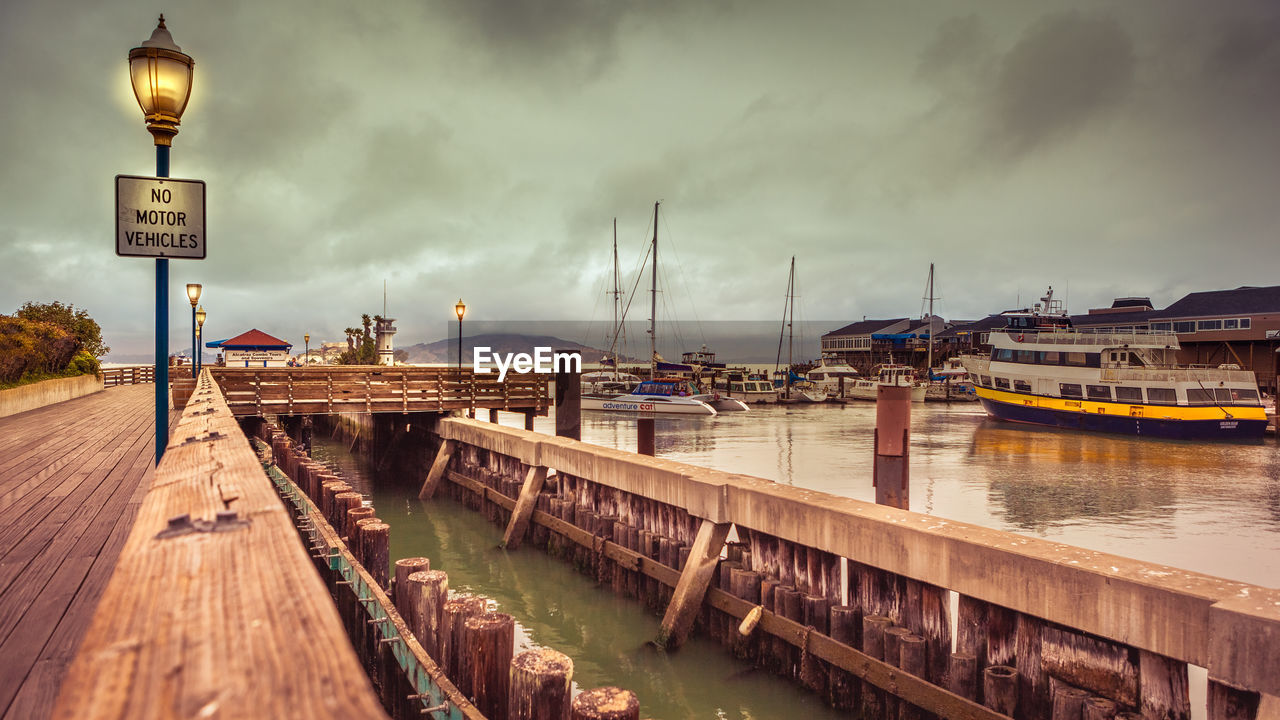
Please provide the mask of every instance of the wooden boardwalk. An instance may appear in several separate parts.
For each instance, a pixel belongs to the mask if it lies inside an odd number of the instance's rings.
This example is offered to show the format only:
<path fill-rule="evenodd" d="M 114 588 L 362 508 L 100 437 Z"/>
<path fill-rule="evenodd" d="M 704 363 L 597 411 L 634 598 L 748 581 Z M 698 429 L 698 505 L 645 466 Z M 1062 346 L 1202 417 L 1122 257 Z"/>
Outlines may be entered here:
<path fill-rule="evenodd" d="M 63 677 L 92 618 L 150 482 L 154 454 L 154 387 L 150 384 L 115 387 L 91 395 L 0 419 L 0 717 L 25 719 L 48 717 Z"/>

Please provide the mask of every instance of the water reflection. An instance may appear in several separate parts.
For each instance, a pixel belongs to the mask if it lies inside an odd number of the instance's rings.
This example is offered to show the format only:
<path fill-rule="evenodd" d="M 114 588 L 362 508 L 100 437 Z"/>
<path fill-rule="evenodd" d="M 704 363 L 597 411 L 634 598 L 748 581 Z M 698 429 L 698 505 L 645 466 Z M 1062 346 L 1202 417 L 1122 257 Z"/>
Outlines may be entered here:
<path fill-rule="evenodd" d="M 1247 443 L 1210 443 L 1090 434 L 992 421 L 976 405 L 913 405 L 911 452 L 912 483 L 911 509 L 984 526 L 1040 536 L 1085 547 L 1274 587 L 1280 585 L 1280 458 L 1275 440 Z M 843 405 L 756 407 L 745 413 L 724 413 L 714 417 L 658 422 L 659 456 L 873 502 L 872 471 L 873 403 Z M 596 444 L 635 450 L 635 420 L 601 413 L 585 413 L 582 439 Z M 552 419 L 539 419 L 539 431 L 554 432 Z"/>

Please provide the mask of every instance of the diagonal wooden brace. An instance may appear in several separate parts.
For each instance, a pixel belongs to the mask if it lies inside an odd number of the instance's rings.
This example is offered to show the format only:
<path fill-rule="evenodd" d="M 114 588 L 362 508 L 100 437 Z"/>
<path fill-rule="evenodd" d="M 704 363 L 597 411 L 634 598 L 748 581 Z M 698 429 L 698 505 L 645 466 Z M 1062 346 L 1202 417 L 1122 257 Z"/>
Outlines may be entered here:
<path fill-rule="evenodd" d="M 452 439 L 446 439 L 441 446 L 435 458 L 418 496 L 422 500 L 432 499 L 456 446 L 456 441 Z"/>
<path fill-rule="evenodd" d="M 542 466 L 531 466 L 527 473 L 518 499 L 506 530 L 502 544 L 505 548 L 514 550 L 519 547 L 526 534 L 535 504 L 547 476 L 547 468 Z"/>
<path fill-rule="evenodd" d="M 670 650 L 678 648 L 685 640 L 701 607 L 711 580 L 715 572 L 731 523 L 715 523 L 709 520 L 703 520 L 690 551 L 688 560 L 681 574 L 663 619 L 657 640 L 658 645 Z"/>

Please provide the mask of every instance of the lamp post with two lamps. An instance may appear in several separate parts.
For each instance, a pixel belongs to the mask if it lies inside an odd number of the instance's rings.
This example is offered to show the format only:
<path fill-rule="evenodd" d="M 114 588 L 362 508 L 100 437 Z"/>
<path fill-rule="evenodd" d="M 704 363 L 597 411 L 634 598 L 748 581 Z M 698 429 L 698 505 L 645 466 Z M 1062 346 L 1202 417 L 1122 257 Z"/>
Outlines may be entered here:
<path fill-rule="evenodd" d="M 197 323 L 196 330 L 196 342 L 197 348 L 201 348 L 202 336 L 202 328 L 206 318 L 206 312 L 202 306 L 195 313 Z M 198 374 L 202 366 L 202 349 L 197 349 L 197 359 L 196 372 Z"/>
<path fill-rule="evenodd" d="M 197 307 L 202 290 L 202 285 L 197 283 L 190 283 L 186 285 L 186 291 L 192 310 L 192 376 L 194 380 L 198 376 L 197 360 L 198 348 L 196 339 L 197 333 L 196 331 L 197 321 L 196 315 Z"/>
<path fill-rule="evenodd" d="M 129 51 L 128 58 L 132 88 L 144 115 L 148 131 L 152 134 L 156 151 L 156 177 L 169 178 L 170 148 L 191 94 L 194 61 L 174 43 L 161 14 L 157 27 L 148 40 Z M 168 258 L 156 258 L 155 400 L 156 464 L 160 462 L 167 444 L 168 412 L 168 299 L 169 277 Z"/>

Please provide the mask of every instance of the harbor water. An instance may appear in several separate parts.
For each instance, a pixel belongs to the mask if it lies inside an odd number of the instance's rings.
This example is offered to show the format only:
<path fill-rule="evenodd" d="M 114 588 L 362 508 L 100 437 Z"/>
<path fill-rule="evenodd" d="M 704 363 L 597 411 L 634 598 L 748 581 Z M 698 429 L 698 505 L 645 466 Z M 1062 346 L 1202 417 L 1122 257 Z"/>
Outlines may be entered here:
<path fill-rule="evenodd" d="M 993 422 L 974 404 L 917 404 L 912 407 L 911 510 L 1271 587 L 1280 586 L 1280 452 L 1274 439 L 1242 444 L 1200 443 L 1078 433 Z M 521 644 L 554 647 L 575 659 L 575 681 L 582 687 L 618 685 L 635 691 L 642 701 L 642 717 L 750 719 L 839 716 L 797 686 L 738 662 L 720 647 L 695 638 L 677 653 L 665 654 L 649 646 L 661 618 L 649 615 L 639 603 L 615 596 L 561 562 L 528 547 L 512 553 L 497 549 L 502 530 L 451 500 L 419 502 L 414 488 L 394 478 L 380 477 L 345 448 L 316 434 L 314 457 L 335 465 L 374 502 L 379 517 L 392 525 L 392 557 L 423 555 L 450 575 L 450 586 L 488 596 L 518 621 L 517 652 Z M 658 456 L 871 501 L 874 403 L 844 405 L 757 406 L 745 413 L 725 413 L 709 418 L 661 418 L 656 422 Z M 587 411 L 582 418 L 583 441 L 634 451 L 637 440 L 635 418 Z M 554 418 L 537 418 L 535 430 L 554 433 Z M 501 423 L 522 427 L 522 416 L 501 413 Z"/>

